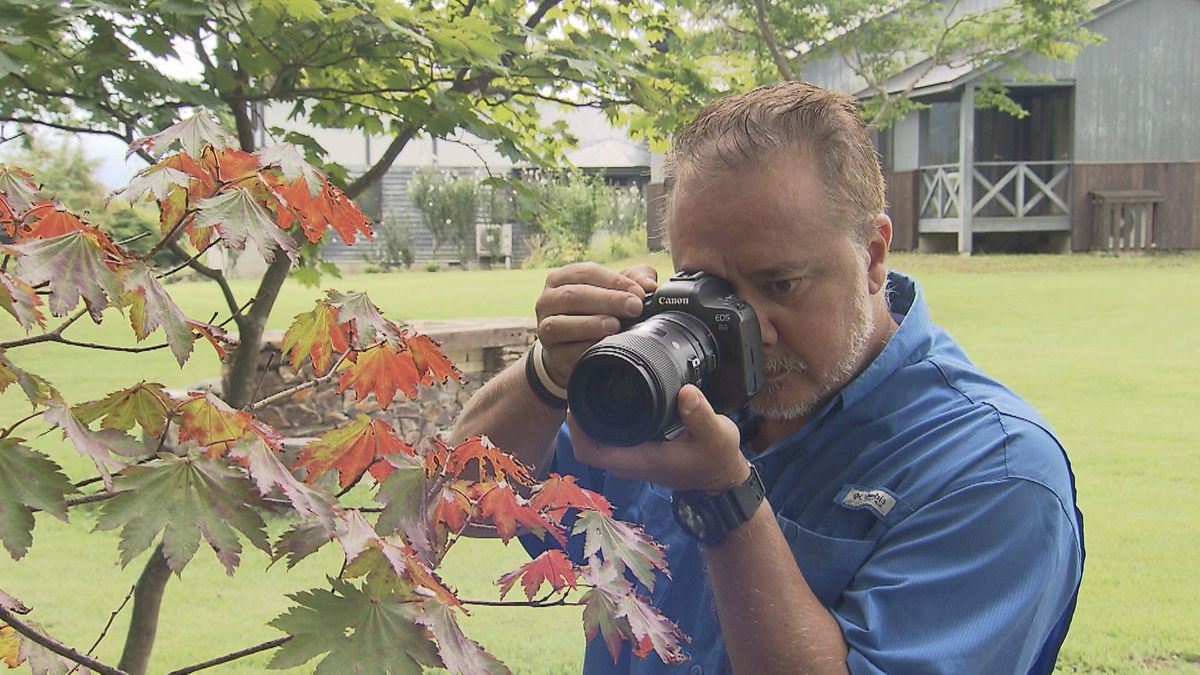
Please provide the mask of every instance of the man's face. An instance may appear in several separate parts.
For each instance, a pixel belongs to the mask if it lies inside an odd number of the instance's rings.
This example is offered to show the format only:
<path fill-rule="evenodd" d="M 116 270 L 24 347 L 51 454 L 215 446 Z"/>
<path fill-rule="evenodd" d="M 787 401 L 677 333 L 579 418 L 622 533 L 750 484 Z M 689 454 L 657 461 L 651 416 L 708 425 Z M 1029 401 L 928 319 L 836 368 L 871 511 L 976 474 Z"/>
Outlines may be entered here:
<path fill-rule="evenodd" d="M 735 173 L 716 178 L 685 176 L 675 186 L 670 241 L 676 270 L 702 270 L 730 280 L 738 295 L 753 306 L 759 318 L 767 367 L 767 387 L 750 404 L 759 414 L 770 419 L 803 420 L 865 367 L 876 328 L 867 275 L 867 253 L 853 243 L 846 229 L 833 221 L 825 202 L 820 175 L 802 152 L 779 156 L 760 171 Z"/>

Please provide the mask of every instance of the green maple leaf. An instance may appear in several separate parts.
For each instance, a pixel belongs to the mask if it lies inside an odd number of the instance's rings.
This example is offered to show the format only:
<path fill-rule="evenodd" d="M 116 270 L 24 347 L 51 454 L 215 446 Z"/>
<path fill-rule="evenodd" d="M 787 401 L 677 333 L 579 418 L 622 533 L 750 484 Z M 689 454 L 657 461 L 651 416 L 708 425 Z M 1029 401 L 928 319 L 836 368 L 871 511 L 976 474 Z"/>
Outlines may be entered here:
<path fill-rule="evenodd" d="M 149 194 L 155 199 L 160 200 L 169 197 L 175 188 L 181 186 L 186 188 L 191 180 L 191 176 L 183 171 L 167 166 L 156 164 L 139 171 L 131 182 L 127 186 L 114 191 L 108 199 L 118 196 L 131 203 L 135 202 L 144 195 Z"/>
<path fill-rule="evenodd" d="M 130 302 L 130 321 L 138 341 L 142 341 L 156 328 L 162 328 L 169 346 L 179 365 L 184 366 L 193 349 L 195 338 L 186 316 L 156 278 L 152 270 L 144 264 L 138 264 L 128 271 L 125 277 L 128 292 L 126 296 Z"/>
<path fill-rule="evenodd" d="M 7 201 L 16 215 L 21 215 L 31 209 L 36 202 L 42 201 L 46 198 L 29 179 L 29 175 L 19 169 L 11 167 L 0 165 L 0 193 Z"/>
<path fill-rule="evenodd" d="M 62 429 L 64 438 L 69 439 L 79 453 L 92 460 L 109 491 L 113 491 L 113 484 L 110 468 L 120 469 L 126 466 L 127 462 L 114 456 L 113 453 L 127 457 L 139 457 L 149 454 L 149 449 L 126 434 L 118 430 L 108 429 L 97 432 L 92 430 L 76 416 L 70 408 L 53 402 L 42 416 L 47 422 Z"/>
<path fill-rule="evenodd" d="M 328 304 L 318 301 L 312 311 L 296 315 L 286 332 L 281 345 L 281 352 L 290 354 L 290 364 L 293 370 L 299 370 L 306 356 L 311 359 L 314 371 L 323 374 L 327 371 L 333 354 L 345 352 L 349 347 L 347 333 L 339 326 L 336 309 Z"/>
<path fill-rule="evenodd" d="M 128 431 L 132 429 L 135 424 L 140 426 L 148 437 L 158 437 L 165 429 L 172 405 L 169 395 L 164 391 L 162 384 L 143 381 L 131 387 L 109 393 L 102 399 L 79 404 L 73 411 L 78 419 L 86 425 L 101 418 L 101 428 Z"/>
<path fill-rule="evenodd" d="M 297 242 L 276 224 L 271 213 L 244 188 L 236 187 L 209 198 L 199 200 L 196 204 L 197 212 L 194 222 L 195 227 L 213 226 L 228 245 L 240 250 L 244 249 L 247 240 L 252 241 L 264 259 L 269 262 L 273 260 L 276 247 L 284 251 L 295 265 L 299 263 Z"/>
<path fill-rule="evenodd" d="M 342 293 L 330 290 L 327 295 L 327 303 L 337 308 L 337 321 L 339 325 L 350 325 L 349 333 L 353 338 L 352 342 L 356 349 L 362 350 L 379 340 L 384 340 L 395 346 L 401 343 L 401 331 L 394 323 L 384 317 L 377 306 L 370 299 L 365 292 Z"/>
<path fill-rule="evenodd" d="M 411 673 L 423 673 L 423 667 L 438 667 L 442 665 L 429 630 L 417 622 L 421 614 L 420 606 L 396 594 L 372 595 L 342 580 L 331 579 L 332 590 L 315 589 L 289 595 L 297 604 L 269 624 L 293 637 L 275 653 L 268 667 L 274 669 L 298 667 L 323 654 L 315 670 L 318 675 L 350 673 L 361 675 Z"/>
<path fill-rule="evenodd" d="M 238 535 L 240 531 L 254 546 L 271 555 L 263 521 L 254 508 L 261 505 L 253 486 L 243 474 L 225 465 L 206 459 L 165 455 L 149 464 L 131 467 L 114 482 L 119 495 L 104 502 L 96 528 L 102 530 L 121 528 L 119 549 L 123 566 L 151 546 L 161 532 L 164 555 L 170 569 L 179 574 L 198 549 L 201 538 L 211 546 L 228 573 L 232 575 L 239 561 L 242 548 Z"/>
<path fill-rule="evenodd" d="M 34 520 L 32 509 L 40 509 L 62 520 L 67 521 L 65 495 L 77 492 L 59 466 L 44 454 L 32 450 L 20 444 L 20 438 L 0 438 L 0 541 L 15 560 L 21 558 L 32 543 Z"/>
<path fill-rule="evenodd" d="M 427 510 L 425 506 L 429 488 L 424 464 L 419 457 L 397 454 L 392 454 L 384 458 L 390 468 L 390 473 L 381 483 L 374 500 L 386 505 L 378 518 L 376 526 L 377 530 L 385 534 L 398 532 L 409 534 L 414 530 L 420 529 L 427 519 Z"/>
<path fill-rule="evenodd" d="M 129 147 L 128 156 L 139 150 L 151 152 L 164 150 L 173 143 L 178 142 L 186 154 L 199 157 L 206 144 L 217 150 L 227 147 L 236 146 L 236 140 L 230 132 L 204 114 L 196 114 L 191 117 L 173 125 L 153 135 L 134 141 Z"/>
<path fill-rule="evenodd" d="M 507 674 L 511 672 L 508 667 L 493 655 L 488 652 L 477 642 L 468 638 L 463 632 L 450 608 L 436 603 L 427 603 L 418 621 L 429 628 L 437 641 L 440 655 L 447 669 L 453 673 L 472 673 Z"/>
<path fill-rule="evenodd" d="M 78 230 L 57 237 L 36 240 L 4 247 L 5 252 L 19 255 L 17 266 L 18 276 L 32 287 L 48 282 L 50 293 L 48 305 L 54 316 L 65 316 L 77 306 L 81 296 L 95 321 L 99 323 L 101 311 L 124 294 L 118 276 L 107 266 L 105 253 L 94 235 L 86 231 Z"/>
<path fill-rule="evenodd" d="M 288 569 L 292 568 L 302 560 L 312 554 L 331 541 L 333 537 L 327 528 L 317 523 L 302 523 L 296 525 L 280 536 L 274 547 L 273 559 L 277 561 L 286 556 Z"/>
<path fill-rule="evenodd" d="M 277 488 L 292 505 L 301 518 L 313 518 L 329 532 L 334 529 L 334 500 L 331 495 L 302 483 L 286 467 L 281 460 L 278 451 L 270 447 L 260 437 L 250 437 L 233 449 L 230 454 L 233 458 L 243 461 L 260 493 L 264 497 Z"/>
<path fill-rule="evenodd" d="M 648 589 L 653 590 L 655 574 L 653 570 L 657 569 L 670 578 L 661 546 L 655 542 L 639 527 L 617 520 L 598 511 L 583 511 L 579 515 L 574 532 L 585 532 L 584 556 L 591 558 L 600 552 L 607 563 L 627 567 Z"/>

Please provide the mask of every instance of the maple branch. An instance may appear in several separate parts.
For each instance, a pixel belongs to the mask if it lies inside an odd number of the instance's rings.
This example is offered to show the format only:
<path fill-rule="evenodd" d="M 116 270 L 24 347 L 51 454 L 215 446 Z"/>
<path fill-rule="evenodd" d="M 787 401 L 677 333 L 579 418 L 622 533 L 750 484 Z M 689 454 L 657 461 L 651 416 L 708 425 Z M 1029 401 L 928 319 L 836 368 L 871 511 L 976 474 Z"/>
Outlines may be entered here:
<path fill-rule="evenodd" d="M 247 656 L 277 648 L 291 640 L 293 636 L 287 635 L 257 645 L 240 650 L 196 664 L 172 671 L 167 675 L 184 675 L 233 661 Z"/>
<path fill-rule="evenodd" d="M 33 419 L 42 415 L 44 411 L 36 411 L 15 422 L 10 426 L 4 429 L 0 434 L 0 438 L 6 438 L 19 426 Z"/>
<path fill-rule="evenodd" d="M 57 654 L 66 658 L 75 663 L 83 665 L 103 675 L 127 675 L 124 671 L 105 664 L 97 660 L 44 635 L 19 619 L 11 612 L 0 605 L 0 619 L 15 630 L 36 643 Z"/>
<path fill-rule="evenodd" d="M 80 505 L 99 502 L 112 498 L 123 492 L 110 492 L 104 491 L 65 500 L 65 503 L 68 508 Z"/>
<path fill-rule="evenodd" d="M 343 361 L 345 361 L 353 350 L 344 353 L 329 369 L 325 374 L 300 384 L 276 393 L 246 406 L 244 409 L 248 411 L 254 411 L 300 392 L 316 386 L 331 379 Z"/>
<path fill-rule="evenodd" d="M 796 79 L 796 74 L 782 53 L 766 16 L 766 8 L 764 0 L 755 0 L 755 19 L 762 37 L 781 76 L 786 80 L 791 81 Z"/>
<path fill-rule="evenodd" d="M 0 343 L 0 349 L 9 349 L 43 342 L 56 341 L 61 338 L 62 332 L 85 314 L 87 310 L 86 306 L 66 319 L 58 326 L 50 332 L 6 342 Z"/>
<path fill-rule="evenodd" d="M 188 259 L 175 267 L 160 274 L 157 278 L 162 279 L 170 276 L 190 266 L 193 261 L 198 261 L 200 257 L 219 242 L 216 238 L 194 255 L 189 257 L 184 255 Z M 181 246 L 178 250 L 182 251 Z M 172 249 L 173 253 L 176 250 Z"/>
<path fill-rule="evenodd" d="M 86 655 L 91 656 L 94 651 L 107 634 L 116 618 L 128 603 L 135 592 L 136 586 L 131 586 L 128 593 L 118 607 L 111 614 L 100 634 L 89 649 Z M 79 669 L 79 663 L 66 674 L 70 675 Z"/>
<path fill-rule="evenodd" d="M 539 608 L 563 606 L 577 606 L 583 604 L 581 601 L 568 601 L 565 595 L 558 600 L 551 602 L 545 602 L 541 600 L 521 601 L 506 601 L 472 600 L 468 599 L 460 601 L 465 605 L 496 607 L 526 607 Z"/>

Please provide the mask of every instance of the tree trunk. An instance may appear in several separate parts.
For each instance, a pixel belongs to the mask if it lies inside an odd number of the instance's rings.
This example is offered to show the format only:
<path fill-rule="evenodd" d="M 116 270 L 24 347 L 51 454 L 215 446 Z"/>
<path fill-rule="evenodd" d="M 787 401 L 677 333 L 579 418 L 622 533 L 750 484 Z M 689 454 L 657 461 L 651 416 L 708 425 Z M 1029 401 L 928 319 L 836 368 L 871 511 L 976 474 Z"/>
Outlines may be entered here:
<path fill-rule="evenodd" d="M 160 545 L 151 554 L 135 586 L 132 615 L 123 653 L 117 668 L 133 675 L 144 675 L 147 669 L 152 649 L 155 641 L 160 610 L 165 587 L 170 576 L 170 571 Z"/>
<path fill-rule="evenodd" d="M 275 301 L 291 267 L 290 261 L 282 251 L 276 249 L 274 259 L 269 265 L 260 283 L 258 291 L 243 320 L 238 322 L 239 332 L 239 344 L 232 356 L 222 378 L 222 399 L 233 408 L 240 408 L 253 402 L 257 385 L 257 368 L 261 350 L 262 335 Z"/>

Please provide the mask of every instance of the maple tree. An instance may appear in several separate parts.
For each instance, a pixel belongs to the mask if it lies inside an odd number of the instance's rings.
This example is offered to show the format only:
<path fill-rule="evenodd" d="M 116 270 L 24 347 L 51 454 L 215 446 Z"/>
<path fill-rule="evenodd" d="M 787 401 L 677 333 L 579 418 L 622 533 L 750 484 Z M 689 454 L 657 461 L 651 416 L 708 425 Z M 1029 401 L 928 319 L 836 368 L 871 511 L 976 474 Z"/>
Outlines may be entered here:
<path fill-rule="evenodd" d="M 534 607 L 581 604 L 585 634 L 602 636 L 615 656 L 622 641 L 631 641 L 637 654 L 680 663 L 685 636 L 653 608 L 645 595 L 667 571 L 663 551 L 639 527 L 616 520 L 605 498 L 582 488 L 571 478 L 553 475 L 543 480 L 483 436 L 450 445 L 436 438 L 405 440 L 386 420 L 361 415 L 286 454 L 282 434 L 257 418 L 255 411 L 326 380 L 380 406 L 463 377 L 432 339 L 384 316 L 366 294 L 329 291 L 310 311 L 297 315 L 284 337 L 283 350 L 296 371 L 311 365 L 312 380 L 237 406 L 213 391 L 172 392 L 159 383 L 139 381 L 92 401 L 68 401 L 50 381 L 19 366 L 22 351 L 53 342 L 90 350 L 114 347 L 71 339 L 67 331 L 86 315 L 97 323 L 124 314 L 141 351 L 168 349 L 181 366 L 193 356 L 200 337 L 223 359 L 236 340 L 220 324 L 189 319 L 171 297 L 164 280 L 188 265 L 159 270 L 150 262 L 156 249 L 175 245 L 192 263 L 213 246 L 295 257 L 302 239 L 317 243 L 332 232 L 350 244 L 372 231 L 354 203 L 289 146 L 253 153 L 232 148 L 230 134 L 199 113 L 134 144 L 158 158 L 119 194 L 154 203 L 161 214 L 159 243 L 144 253 L 131 253 L 101 229 L 41 192 L 33 175 L 0 164 L 0 224 L 9 241 L 0 248 L 0 305 L 25 336 L 0 342 L 0 394 L 14 385 L 33 408 L 31 414 L 0 427 L 0 543 L 12 558 L 21 559 L 33 543 L 36 511 L 67 520 L 74 505 L 100 502 L 97 530 L 118 530 L 121 564 L 156 546 L 168 570 L 178 575 L 205 546 L 232 575 L 250 546 L 290 567 L 327 544 L 340 545 L 344 563 L 324 587 L 293 592 L 291 608 L 271 622 L 282 638 L 191 667 L 195 669 L 273 648 L 273 668 L 316 663 L 317 672 L 392 672 L 442 666 L 456 672 L 507 672 L 507 667 L 464 633 L 458 623 L 474 601 L 460 596 L 437 571 L 448 551 L 466 534 L 487 532 L 507 543 L 519 534 L 540 537 L 554 547 L 497 580 L 501 601 Z M 138 664 L 111 666 L 56 640 L 32 619 L 31 609 L 0 588 L 0 660 L 11 668 L 27 662 L 35 673 L 64 672 L 80 664 L 100 673 L 136 672 Z M 93 463 L 98 478 L 72 483 L 53 456 L 29 447 L 19 430 L 35 419 L 59 430 L 65 443 Z M 355 485 L 367 485 L 377 506 L 355 508 L 339 498 Z M 272 539 L 263 520 L 265 514 L 289 514 L 293 526 Z M 572 559 L 565 550 L 570 536 L 582 537 L 581 556 Z M 503 600 L 518 582 L 526 599 Z M 161 331 L 162 344 L 141 344 Z"/>

